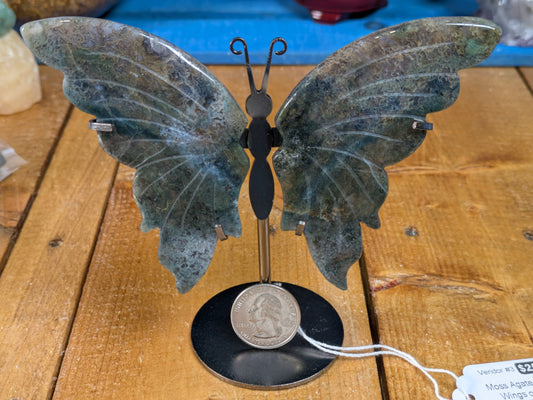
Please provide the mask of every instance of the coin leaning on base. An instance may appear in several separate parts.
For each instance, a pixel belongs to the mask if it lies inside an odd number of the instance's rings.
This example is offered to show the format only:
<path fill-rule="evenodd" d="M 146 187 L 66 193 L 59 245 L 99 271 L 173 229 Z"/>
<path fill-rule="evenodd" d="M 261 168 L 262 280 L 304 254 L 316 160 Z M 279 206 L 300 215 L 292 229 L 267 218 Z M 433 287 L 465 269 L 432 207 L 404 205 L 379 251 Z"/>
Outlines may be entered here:
<path fill-rule="evenodd" d="M 238 295 L 231 308 L 231 323 L 234 331 L 240 339 L 251 346 L 261 349 L 276 349 L 290 342 L 297 332 L 301 318 L 299 306 L 295 298 L 286 289 L 274 284 L 257 284 L 247 288 Z"/>

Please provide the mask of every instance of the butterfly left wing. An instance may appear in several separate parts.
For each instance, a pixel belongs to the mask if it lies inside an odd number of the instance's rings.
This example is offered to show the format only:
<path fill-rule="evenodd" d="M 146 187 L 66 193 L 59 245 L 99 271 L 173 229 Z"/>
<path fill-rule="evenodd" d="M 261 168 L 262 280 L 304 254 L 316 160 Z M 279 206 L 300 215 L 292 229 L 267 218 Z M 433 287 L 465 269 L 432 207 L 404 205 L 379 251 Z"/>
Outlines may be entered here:
<path fill-rule="evenodd" d="M 47 64 L 64 72 L 63 89 L 69 100 L 80 109 L 97 117 L 98 121 L 112 126 L 111 132 L 98 132 L 99 140 L 104 150 L 121 162 L 136 169 L 133 185 L 133 194 L 143 217 L 141 229 L 145 231 L 160 227 L 159 261 L 174 273 L 180 293 L 187 292 L 201 278 L 210 263 L 217 241 L 214 225 L 220 223 L 227 235 L 240 236 L 241 229 L 237 205 L 239 191 L 249 166 L 248 158 L 238 143 L 240 135 L 247 124 L 247 118 L 226 88 L 199 62 L 180 49 L 160 38 L 135 28 L 105 20 L 77 17 L 61 17 L 31 22 L 23 26 L 22 34 L 26 43 L 38 58 Z"/>
<path fill-rule="evenodd" d="M 477 64 L 489 56 L 499 39 L 501 31 L 496 25 L 483 19 L 465 17 L 461 18 L 432 18 L 408 22 L 381 30 L 349 44 L 327 58 L 306 76 L 295 88 L 280 109 L 276 117 L 276 125 L 283 137 L 283 145 L 274 155 L 273 162 L 283 190 L 284 207 L 281 226 L 285 230 L 295 230 L 300 221 L 305 222 L 305 235 L 311 255 L 324 276 L 339 288 L 347 288 L 346 275 L 350 266 L 358 260 L 362 252 L 360 221 L 375 229 L 379 227 L 378 211 L 385 199 L 388 189 L 388 180 L 384 167 L 398 162 L 412 153 L 422 142 L 425 136 L 425 120 L 426 114 L 444 109 L 454 103 L 459 91 L 459 78 L 457 71 Z"/>

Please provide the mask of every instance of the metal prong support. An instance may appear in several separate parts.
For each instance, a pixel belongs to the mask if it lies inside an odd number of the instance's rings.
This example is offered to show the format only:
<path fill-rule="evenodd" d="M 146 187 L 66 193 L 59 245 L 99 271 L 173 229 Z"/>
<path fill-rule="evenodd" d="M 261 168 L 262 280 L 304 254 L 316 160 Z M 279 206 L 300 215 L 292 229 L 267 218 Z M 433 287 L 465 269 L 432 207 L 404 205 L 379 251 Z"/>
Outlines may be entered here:
<path fill-rule="evenodd" d="M 89 129 L 94 130 L 98 132 L 112 132 L 113 130 L 113 124 L 107 123 L 99 122 L 95 119 L 93 119 L 89 121 Z"/>
<path fill-rule="evenodd" d="M 433 124 L 425 121 L 419 121 L 415 120 L 412 124 L 412 129 L 417 130 L 424 130 L 422 131 L 432 130 L 433 128 Z"/>
<path fill-rule="evenodd" d="M 228 239 L 227 235 L 225 234 L 221 225 L 219 224 L 214 225 L 214 226 L 217 236 L 220 241 L 224 241 L 224 240 Z"/>
<path fill-rule="evenodd" d="M 271 283 L 270 251 L 269 232 L 269 221 L 268 217 L 263 220 L 258 219 L 257 222 L 259 257 L 259 265 L 260 283 Z"/>
<path fill-rule="evenodd" d="M 295 234 L 301 237 L 304 232 L 305 227 L 306 223 L 305 221 L 299 221 L 299 222 L 295 231 Z"/>

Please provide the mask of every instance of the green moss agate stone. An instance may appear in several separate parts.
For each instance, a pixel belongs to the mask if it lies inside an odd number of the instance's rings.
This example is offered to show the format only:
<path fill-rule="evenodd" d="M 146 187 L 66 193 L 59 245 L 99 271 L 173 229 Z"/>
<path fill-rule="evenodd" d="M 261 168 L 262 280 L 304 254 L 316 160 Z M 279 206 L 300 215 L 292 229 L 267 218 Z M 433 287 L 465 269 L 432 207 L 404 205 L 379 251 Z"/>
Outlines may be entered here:
<path fill-rule="evenodd" d="M 460 18 L 434 18 L 417 20 L 386 28 L 349 44 L 327 58 L 304 78 L 291 93 L 276 116 L 276 125 L 284 139 L 283 146 L 274 154 L 274 166 L 282 187 L 284 202 L 282 229 L 294 230 L 300 221 L 306 222 L 304 233 L 313 259 L 326 278 L 340 288 L 346 288 L 346 275 L 349 268 L 360 257 L 362 248 L 359 221 L 373 228 L 379 228 L 378 212 L 388 192 L 388 180 L 384 167 L 400 161 L 412 153 L 423 141 L 426 132 L 413 128 L 413 121 L 425 121 L 426 114 L 444 109 L 455 101 L 459 92 L 458 70 L 475 65 L 490 55 L 500 38 L 501 30 L 492 22 L 477 18 L 464 17 Z"/>
<path fill-rule="evenodd" d="M 199 280 L 208 267 L 218 240 L 213 226 L 220 223 L 227 235 L 240 236 L 241 228 L 237 206 L 239 190 L 249 168 L 248 158 L 237 141 L 247 124 L 247 118 L 227 89 L 199 62 L 178 48 L 160 38 L 132 27 L 104 20 L 79 17 L 66 17 L 34 21 L 23 26 L 21 32 L 26 43 L 40 60 L 65 73 L 64 91 L 69 100 L 80 109 L 97 117 L 98 121 L 114 125 L 112 132 L 98 132 L 100 143 L 107 152 L 121 162 L 136 169 L 132 192 L 143 216 L 142 231 L 160 228 L 159 261 L 175 274 L 179 291 L 186 292 Z"/>
<path fill-rule="evenodd" d="M 237 141 L 247 124 L 247 118 L 227 90 L 204 66 L 181 50 L 159 38 L 134 28 L 108 21 L 83 18 L 56 18 L 23 25 L 22 34 L 27 44 L 41 60 L 65 73 L 64 89 L 67 96 L 77 107 L 114 126 L 112 132 L 99 132 L 99 139 L 105 150 L 114 157 L 137 170 L 133 186 L 134 195 L 143 216 L 142 230 L 161 229 L 159 260 L 175 274 L 179 291 L 186 292 L 200 279 L 210 262 L 217 240 L 213 226 L 220 223 L 227 235 L 240 236 L 240 225 L 237 207 L 239 189 L 249 168 L 248 159 Z M 362 249 L 360 221 L 376 229 L 380 224 L 378 212 L 388 192 L 388 179 L 384 168 L 407 157 L 422 143 L 426 132 L 414 123 L 424 123 L 426 114 L 444 109 L 455 101 L 459 92 L 458 70 L 472 66 L 488 57 L 500 38 L 501 30 L 489 21 L 471 17 L 456 18 L 446 17 L 417 20 L 381 30 L 349 44 L 330 56 L 303 79 L 291 93 L 276 116 L 276 125 L 283 137 L 283 145 L 274 155 L 273 162 L 283 190 L 284 206 L 281 228 L 293 231 L 301 221 L 306 223 L 304 233 L 313 259 L 324 276 L 339 288 L 347 288 L 346 275 L 350 266 L 360 257 Z"/>
<path fill-rule="evenodd" d="M 0 0 L 0 38 L 6 34 L 14 27 L 16 18 L 14 13 L 7 5 L 4 1 Z"/>

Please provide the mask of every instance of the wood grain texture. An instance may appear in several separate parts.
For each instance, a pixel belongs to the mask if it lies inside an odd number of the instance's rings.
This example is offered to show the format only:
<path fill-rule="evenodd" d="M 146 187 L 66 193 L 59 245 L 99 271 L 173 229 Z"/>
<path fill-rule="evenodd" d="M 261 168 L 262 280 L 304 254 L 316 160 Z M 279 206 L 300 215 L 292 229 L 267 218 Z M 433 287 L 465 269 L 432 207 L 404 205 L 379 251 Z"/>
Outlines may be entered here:
<path fill-rule="evenodd" d="M 354 363 L 340 359 L 319 379 L 298 388 L 273 392 L 254 391 L 240 388 L 223 382 L 208 372 L 196 358 L 190 343 L 190 329 L 195 313 L 209 298 L 228 287 L 258 279 L 256 227 L 245 184 L 239 200 L 244 236 L 220 243 L 207 273 L 189 293 L 180 296 L 174 286 L 174 278 L 157 261 L 157 232 L 143 234 L 139 232 L 140 216 L 131 197 L 132 170 L 121 167 L 115 183 L 74 326 L 53 399 L 119 399 L 126 398 L 165 399 L 176 398 L 199 399 L 286 399 L 335 399 L 356 396 L 380 398 L 380 390 L 374 359 Z M 340 314 L 345 326 L 347 344 L 369 344 L 371 340 L 359 272 L 355 267 L 349 276 L 351 291 L 343 292 L 325 282 L 312 262 L 303 239 L 279 230 L 281 199 L 278 185 L 278 195 L 272 217 L 271 239 L 273 279 L 299 284 L 317 292 L 330 301 Z M 309 68 L 273 68 L 271 80 L 284 83 L 271 89 L 274 103 L 279 104 L 296 82 Z M 245 68 L 218 67 L 212 69 L 226 84 L 241 104 L 247 98 Z"/>
<path fill-rule="evenodd" d="M 0 273 L 4 265 L 5 259 L 13 244 L 24 219 L 25 213 L 39 184 L 54 146 L 61 132 L 62 125 L 71 106 L 63 95 L 61 89 L 62 77 L 61 73 L 48 67 L 40 67 L 41 84 L 43 92 L 42 100 L 26 111 L 8 116 L 0 116 L 0 138 L 8 143 L 28 163 L 0 183 Z"/>
<path fill-rule="evenodd" d="M 533 285 L 531 266 L 533 243 L 523 235 L 533 226 L 533 208 L 530 200 L 533 194 L 532 166 L 533 122 L 533 99 L 515 69 L 472 69 L 461 73 L 462 87 L 458 102 L 447 110 L 431 116 L 436 128 L 413 156 L 390 168 L 390 193 L 380 213 L 383 223 L 380 231 L 364 230 L 365 264 L 369 274 L 380 340 L 413 354 L 423 365 L 450 369 L 458 374 L 468 364 L 533 357 L 533 315 L 532 311 Z M 399 361 L 386 359 L 385 364 L 390 399 L 419 399 L 432 397 L 433 389 L 419 372 Z M 443 394 L 449 396 L 455 386 L 452 379 L 445 379 Z"/>
<path fill-rule="evenodd" d="M 223 382 L 209 373 L 196 358 L 190 344 L 190 325 L 198 309 L 213 295 L 233 285 L 258 279 L 256 228 L 245 185 L 239 197 L 244 236 L 220 243 L 208 272 L 187 295 L 178 295 L 172 275 L 157 262 L 158 232 L 140 233 L 140 215 L 130 193 L 134 170 L 121 166 L 108 199 L 115 163 L 98 148 L 94 134 L 87 130 L 87 115 L 73 111 L 0 280 L 0 399 L 265 399 L 328 399 L 351 398 L 422 400 L 434 398 L 433 389 L 423 375 L 400 360 L 385 358 L 382 378 L 385 383 L 382 397 L 375 360 L 337 360 L 321 378 L 294 389 L 271 392 L 246 390 Z M 382 229 L 364 229 L 363 283 L 357 264 L 348 274 L 348 292 L 339 291 L 324 280 L 313 264 L 303 238 L 279 229 L 283 196 L 278 186 L 271 219 L 272 279 L 299 284 L 317 292 L 331 302 L 343 320 L 346 332 L 345 345 L 371 344 L 371 328 L 380 341 L 413 354 L 423 365 L 450 369 L 459 375 L 464 365 L 533 356 L 533 276 L 530 265 L 533 254 L 532 156 L 533 132 L 532 68 L 480 68 L 461 72 L 462 88 L 457 104 L 428 118 L 436 125 L 418 151 L 398 165 L 389 168 L 390 193 L 380 213 Z M 276 109 L 309 67 L 272 67 L 269 89 Z M 244 67 L 217 67 L 213 69 L 242 105 L 248 93 Z M 30 149 L 38 143 L 41 119 L 31 122 L 27 142 Z M 444 396 L 450 396 L 455 384 L 450 378 L 438 376 Z M 38 172 L 23 178 L 17 185 L 30 188 Z M 58 79 L 50 94 L 63 105 Z M 370 291 L 370 315 L 365 305 L 365 287 Z M 14 117 L 11 127 L 25 124 L 24 118 Z M 0 212 L 14 208 L 4 201 Z M 15 148 L 27 160 L 31 154 Z"/>
<path fill-rule="evenodd" d="M 47 399 L 51 394 L 79 298 L 82 286 L 115 171 L 116 163 L 104 154 L 97 143 L 96 135 L 87 128 L 88 115 L 74 111 L 56 150 L 39 190 L 39 194 L 33 205 L 0 279 L 0 375 L 0 399 Z"/>

